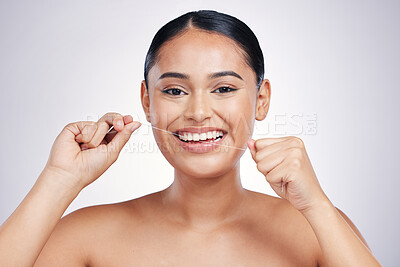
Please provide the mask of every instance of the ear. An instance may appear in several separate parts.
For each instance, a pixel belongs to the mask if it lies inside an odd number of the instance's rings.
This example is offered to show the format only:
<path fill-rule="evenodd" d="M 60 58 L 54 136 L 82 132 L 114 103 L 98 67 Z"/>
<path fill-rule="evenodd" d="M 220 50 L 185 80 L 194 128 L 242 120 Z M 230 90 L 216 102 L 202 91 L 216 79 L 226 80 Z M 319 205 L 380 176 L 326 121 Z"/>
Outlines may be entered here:
<path fill-rule="evenodd" d="M 146 116 L 146 120 L 149 122 L 151 122 L 150 115 L 150 104 L 148 90 L 147 90 L 145 81 L 144 79 L 141 83 L 141 100 L 142 106 Z"/>
<path fill-rule="evenodd" d="M 257 94 L 256 114 L 255 118 L 259 121 L 264 120 L 268 112 L 270 104 L 270 98 L 271 94 L 270 83 L 268 79 L 264 79 Z"/>

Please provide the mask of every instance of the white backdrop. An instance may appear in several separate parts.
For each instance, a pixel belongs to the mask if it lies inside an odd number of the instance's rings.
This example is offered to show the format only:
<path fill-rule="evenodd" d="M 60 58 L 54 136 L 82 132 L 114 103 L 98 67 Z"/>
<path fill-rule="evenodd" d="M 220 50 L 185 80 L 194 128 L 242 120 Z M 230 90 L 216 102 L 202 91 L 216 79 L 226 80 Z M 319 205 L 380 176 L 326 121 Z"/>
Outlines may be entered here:
<path fill-rule="evenodd" d="M 266 120 L 256 124 L 254 138 L 294 135 L 303 139 L 322 187 L 332 202 L 349 216 L 364 236 L 378 260 L 385 266 L 396 266 L 400 260 L 398 242 L 400 220 L 398 194 L 400 166 L 399 160 L 398 122 L 400 93 L 398 84 L 400 35 L 400 1 L 236 1 L 158 1 L 27 1 L 0 1 L 0 116 L 1 122 L 0 223 L 4 222 L 27 194 L 46 163 L 52 143 L 65 124 L 70 122 L 84 120 L 96 120 L 108 111 L 130 114 L 144 122 L 144 115 L 140 103 L 140 83 L 142 79 L 145 54 L 156 31 L 168 21 L 190 10 L 213 9 L 236 16 L 250 26 L 258 37 L 265 56 L 266 74 L 272 85 L 271 107 Z M 164 189 L 173 181 L 173 170 L 159 151 L 149 128 L 144 125 L 131 138 L 117 161 L 103 176 L 83 190 L 67 210 L 66 214 L 84 206 L 123 201 Z M 264 193 L 275 195 L 246 150 L 242 160 L 242 183 L 245 188 Z"/>

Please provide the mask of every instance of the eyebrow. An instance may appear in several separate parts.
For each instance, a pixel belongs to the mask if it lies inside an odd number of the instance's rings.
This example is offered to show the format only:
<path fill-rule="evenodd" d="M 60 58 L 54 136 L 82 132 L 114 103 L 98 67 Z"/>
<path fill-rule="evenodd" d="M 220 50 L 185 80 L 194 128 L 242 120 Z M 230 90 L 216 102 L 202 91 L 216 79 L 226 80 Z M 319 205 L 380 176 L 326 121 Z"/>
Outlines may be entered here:
<path fill-rule="evenodd" d="M 233 71 L 222 71 L 209 74 L 208 78 L 213 79 L 220 77 L 227 76 L 233 76 L 240 79 L 240 80 L 244 80 L 243 79 L 240 75 Z M 161 75 L 158 80 L 170 77 L 171 78 L 175 78 L 188 80 L 191 77 L 188 75 L 183 73 L 173 72 L 166 72 Z"/>

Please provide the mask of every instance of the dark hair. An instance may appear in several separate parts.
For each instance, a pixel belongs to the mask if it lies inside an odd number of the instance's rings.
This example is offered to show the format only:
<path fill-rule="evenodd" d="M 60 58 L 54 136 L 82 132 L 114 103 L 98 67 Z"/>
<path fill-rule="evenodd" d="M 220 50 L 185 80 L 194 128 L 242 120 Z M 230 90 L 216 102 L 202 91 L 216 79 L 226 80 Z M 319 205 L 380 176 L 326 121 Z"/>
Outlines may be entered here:
<path fill-rule="evenodd" d="M 247 63 L 255 72 L 257 79 L 257 88 L 259 89 L 264 77 L 264 61 L 263 54 L 256 37 L 252 30 L 242 21 L 230 15 L 211 10 L 201 10 L 189 12 L 174 19 L 166 24 L 158 30 L 153 39 L 145 59 L 144 73 L 144 77 L 147 89 L 148 89 L 148 81 L 147 77 L 150 69 L 155 65 L 159 50 L 164 43 L 176 36 L 185 32 L 190 26 L 199 29 L 222 34 L 228 37 L 238 43 L 245 53 L 245 58 Z"/>

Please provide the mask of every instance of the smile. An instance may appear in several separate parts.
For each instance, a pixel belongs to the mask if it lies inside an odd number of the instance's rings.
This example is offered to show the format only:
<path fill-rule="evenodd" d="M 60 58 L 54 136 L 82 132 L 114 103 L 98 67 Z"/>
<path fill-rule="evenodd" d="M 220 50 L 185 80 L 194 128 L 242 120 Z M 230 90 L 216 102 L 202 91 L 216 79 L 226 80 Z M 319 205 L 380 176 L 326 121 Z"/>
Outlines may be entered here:
<path fill-rule="evenodd" d="M 182 132 L 178 134 L 179 139 L 184 142 L 187 142 L 194 141 L 194 142 L 210 140 L 211 141 L 215 141 L 221 139 L 224 134 L 223 135 L 223 131 L 219 131 L 213 130 L 215 131 L 211 131 L 200 133 Z"/>
<path fill-rule="evenodd" d="M 190 152 L 197 153 L 204 153 L 209 152 L 217 148 L 224 138 L 226 136 L 227 132 L 221 129 L 210 127 L 205 127 L 203 128 L 186 128 L 176 131 L 174 135 L 182 148 Z"/>

